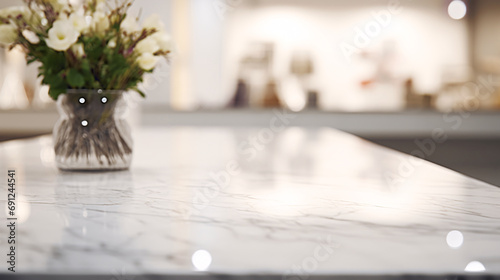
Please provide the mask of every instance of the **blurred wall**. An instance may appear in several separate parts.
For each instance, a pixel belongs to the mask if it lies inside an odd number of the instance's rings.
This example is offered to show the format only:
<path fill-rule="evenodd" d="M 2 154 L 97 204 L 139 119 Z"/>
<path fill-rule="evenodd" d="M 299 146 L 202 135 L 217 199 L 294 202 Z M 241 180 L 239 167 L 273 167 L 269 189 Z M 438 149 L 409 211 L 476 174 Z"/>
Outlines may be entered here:
<path fill-rule="evenodd" d="M 226 41 L 225 48 L 225 65 L 227 70 L 224 82 L 224 92 L 228 97 L 234 90 L 236 77 L 239 69 L 238 62 L 248 49 L 249 43 L 256 42 L 271 42 L 275 44 L 273 75 L 280 80 L 288 75 L 291 55 L 296 50 L 310 50 L 316 69 L 313 82 L 320 94 L 323 108 L 349 110 L 369 109 L 375 105 L 383 106 L 383 99 L 392 108 L 402 107 L 403 83 L 406 78 L 413 78 L 415 89 L 418 93 L 435 93 L 441 88 L 441 77 L 446 69 L 456 66 L 468 66 L 468 37 L 466 20 L 453 20 L 448 16 L 447 7 L 449 1 L 437 0 L 421 0 L 417 1 L 403 0 L 361 0 L 357 1 L 339 0 L 312 0 L 308 1 L 292 0 L 279 0 L 229 1 L 235 3 L 227 13 L 225 20 Z M 393 75 L 391 83 L 379 83 L 368 92 L 361 86 L 361 81 L 371 78 L 380 66 L 392 68 Z M 388 45 L 392 52 L 391 57 L 386 57 L 385 65 L 376 61 L 383 59 Z M 356 48 L 356 53 L 349 56 L 349 51 L 352 47 Z"/>
<path fill-rule="evenodd" d="M 149 104 L 168 104 L 177 95 L 189 95 L 187 104 L 181 105 L 180 109 L 198 107 L 223 107 L 234 93 L 239 72 L 239 61 L 247 52 L 251 42 L 271 42 L 275 44 L 275 53 L 272 74 L 278 81 L 288 77 L 292 53 L 296 51 L 310 51 L 313 59 L 315 71 L 309 82 L 312 88 L 320 92 L 321 106 L 326 109 L 355 110 L 368 110 L 385 106 L 389 109 L 397 109 L 403 105 L 404 79 L 412 78 L 417 93 L 435 93 L 441 87 L 441 76 L 446 69 L 458 66 L 468 66 L 468 37 L 466 20 L 451 20 L 446 11 L 448 0 L 356 0 L 180 0 L 187 3 L 188 11 L 179 16 L 172 1 L 136 0 L 131 12 L 136 15 L 142 10 L 142 17 L 155 13 L 159 14 L 166 25 L 167 30 L 174 34 L 174 41 L 180 32 L 189 36 L 189 48 L 177 48 L 172 63 L 183 63 L 185 67 L 186 84 L 189 88 L 186 93 L 172 91 L 173 68 L 165 62 L 154 74 L 147 77 L 145 86 L 148 96 L 145 102 Z M 486 15 L 479 18 L 476 29 L 477 33 L 476 56 L 482 57 L 486 54 L 495 54 L 500 41 L 497 29 L 500 2 L 493 0 L 480 0 L 494 6 L 496 11 L 485 5 L 479 10 Z M 368 91 L 360 83 L 372 79 L 381 68 L 388 68 L 391 75 L 387 80 L 374 83 Z M 177 35 L 175 35 L 173 21 L 174 15 L 188 18 L 186 26 L 176 27 Z M 0 7 L 21 4 L 21 0 L 1 0 Z"/>
<path fill-rule="evenodd" d="M 192 5 L 191 12 L 191 17 L 192 27 L 191 31 L 192 43 L 192 73 L 193 93 L 199 103 L 206 107 L 219 107 L 223 99 L 222 90 L 222 66 L 224 47 L 224 35 L 223 30 L 224 22 L 219 16 L 214 7 L 214 1 L 200 0 L 191 0 Z"/>

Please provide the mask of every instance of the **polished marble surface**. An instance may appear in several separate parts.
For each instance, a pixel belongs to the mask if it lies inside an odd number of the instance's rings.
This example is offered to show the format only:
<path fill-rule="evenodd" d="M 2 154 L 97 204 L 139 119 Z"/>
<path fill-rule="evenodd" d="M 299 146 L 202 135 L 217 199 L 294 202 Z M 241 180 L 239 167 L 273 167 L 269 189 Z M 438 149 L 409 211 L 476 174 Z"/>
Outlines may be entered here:
<path fill-rule="evenodd" d="M 50 136 L 0 144 L 0 204 L 6 205 L 7 169 L 16 169 L 18 181 L 18 275 L 36 274 L 41 275 L 99 275 L 114 279 L 134 279 L 124 275 L 180 275 L 203 276 L 218 274 L 229 276 L 270 275 L 280 279 L 312 279 L 316 276 L 343 275 L 429 275 L 458 274 L 469 275 L 500 274 L 500 189 L 438 166 L 373 144 L 353 136 L 327 128 L 310 130 L 293 127 L 282 130 L 271 124 L 270 128 L 258 129 L 177 127 L 136 130 L 134 158 L 130 171 L 103 173 L 80 173 L 60 172 L 55 168 Z M 6 251 L 6 212 L 0 211 L 0 251 Z M 7 273 L 6 262 L 1 260 L 0 278 Z"/>

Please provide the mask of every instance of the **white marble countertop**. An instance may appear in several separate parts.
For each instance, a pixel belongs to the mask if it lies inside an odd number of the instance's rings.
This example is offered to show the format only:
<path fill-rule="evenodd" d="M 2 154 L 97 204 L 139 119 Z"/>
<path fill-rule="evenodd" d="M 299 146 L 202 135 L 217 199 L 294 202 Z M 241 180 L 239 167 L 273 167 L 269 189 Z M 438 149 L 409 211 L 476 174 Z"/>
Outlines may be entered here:
<path fill-rule="evenodd" d="M 500 189 L 438 166 L 370 143 L 353 136 L 330 129 L 307 130 L 293 126 L 280 132 L 266 129 L 202 128 L 179 127 L 135 130 L 134 160 L 130 170 L 110 173 L 78 173 L 60 172 L 55 168 L 50 136 L 0 144 L 0 202 L 3 207 L 7 200 L 7 170 L 15 168 L 17 179 L 17 261 L 15 274 L 7 270 L 6 256 L 8 231 L 5 211 L 0 211 L 0 278 L 46 276 L 39 279 L 66 279 L 66 275 L 80 275 L 81 279 L 146 279 L 147 275 L 186 277 L 232 277 L 259 276 L 269 279 L 308 279 L 338 277 L 421 275 L 438 277 L 442 275 L 500 275 Z"/>

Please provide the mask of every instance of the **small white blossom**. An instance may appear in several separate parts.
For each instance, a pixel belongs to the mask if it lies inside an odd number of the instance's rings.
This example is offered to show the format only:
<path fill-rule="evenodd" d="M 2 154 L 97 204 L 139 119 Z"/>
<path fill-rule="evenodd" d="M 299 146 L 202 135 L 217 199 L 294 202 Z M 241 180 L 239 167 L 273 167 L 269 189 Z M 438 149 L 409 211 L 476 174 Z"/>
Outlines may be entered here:
<path fill-rule="evenodd" d="M 17 30 L 15 26 L 8 24 L 6 25 L 0 25 L 0 45 L 9 45 L 15 42 L 17 38 Z"/>
<path fill-rule="evenodd" d="M 143 53 L 137 58 L 137 62 L 142 69 L 148 71 L 153 69 L 156 65 L 158 61 L 158 57 L 157 57 L 150 53 Z"/>
<path fill-rule="evenodd" d="M 127 15 L 120 25 L 121 30 L 124 31 L 125 31 L 130 34 L 139 30 L 139 27 L 137 22 L 135 18 L 132 17 Z"/>
<path fill-rule="evenodd" d="M 13 7 L 9 7 L 2 9 L 0 9 L 0 17 L 2 17 L 6 18 L 10 16 L 12 17 L 16 17 L 20 15 L 24 17 L 24 18 L 28 18 L 30 14 L 30 10 L 25 6 L 11 6 Z"/>
<path fill-rule="evenodd" d="M 56 12 L 69 11 L 69 1 L 67 0 L 45 0 L 53 6 Z"/>
<path fill-rule="evenodd" d="M 172 41 L 171 36 L 164 32 L 158 32 L 151 35 L 151 37 L 155 40 L 158 45 L 160 50 L 164 52 L 171 51 L 172 49 Z"/>
<path fill-rule="evenodd" d="M 159 45 L 153 36 L 150 36 L 140 41 L 135 48 L 135 51 L 140 54 L 146 53 L 150 53 L 153 54 L 160 50 L 160 46 Z"/>
<path fill-rule="evenodd" d="M 159 15 L 157 14 L 152 14 L 152 15 L 145 19 L 143 23 L 143 28 L 146 29 L 154 29 L 160 32 L 162 32 L 165 30 L 165 26 L 163 22 L 160 19 Z"/>
<path fill-rule="evenodd" d="M 74 44 L 71 48 L 76 57 L 80 58 L 84 56 L 85 54 L 84 47 L 82 43 L 76 43 L 78 44 Z"/>
<path fill-rule="evenodd" d="M 93 18 L 93 24 L 94 28 L 97 33 L 102 34 L 106 32 L 109 28 L 110 27 L 110 23 L 108 18 L 105 13 L 101 12 L 95 12 Z"/>
<path fill-rule="evenodd" d="M 84 14 L 74 13 L 69 17 L 69 21 L 78 32 L 81 32 L 87 29 L 89 25 L 86 20 Z"/>
<path fill-rule="evenodd" d="M 38 44 L 40 41 L 39 37 L 32 31 L 26 29 L 22 31 L 22 34 L 26 40 L 27 40 L 32 44 Z"/>
<path fill-rule="evenodd" d="M 111 48 L 115 48 L 116 46 L 116 38 L 112 38 L 108 43 L 108 47 Z"/>
<path fill-rule="evenodd" d="M 96 11 L 103 12 L 105 12 L 106 8 L 105 0 L 97 0 Z"/>

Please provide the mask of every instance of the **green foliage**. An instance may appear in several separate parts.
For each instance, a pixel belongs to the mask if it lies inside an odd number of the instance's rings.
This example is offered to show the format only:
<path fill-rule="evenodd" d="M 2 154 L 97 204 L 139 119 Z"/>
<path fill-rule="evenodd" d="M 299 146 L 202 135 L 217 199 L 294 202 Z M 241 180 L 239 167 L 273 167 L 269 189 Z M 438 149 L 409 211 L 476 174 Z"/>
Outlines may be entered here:
<path fill-rule="evenodd" d="M 39 46 L 30 54 L 37 55 L 30 58 L 29 57 L 29 61 L 32 62 L 37 60 L 41 62 L 41 66 L 39 68 L 39 76 L 43 76 L 42 83 L 50 86 L 49 94 L 53 99 L 57 99 L 60 94 L 65 92 L 69 87 L 69 85 L 65 78 L 67 69 L 67 62 L 64 53 L 55 51 L 47 47 Z"/>
<path fill-rule="evenodd" d="M 67 81 L 70 86 L 75 88 L 79 88 L 85 85 L 85 80 L 83 75 L 77 70 L 73 68 L 71 69 L 69 69 L 67 76 Z"/>
<path fill-rule="evenodd" d="M 55 100 L 69 89 L 110 89 L 133 90 L 138 92 L 141 96 L 145 97 L 145 93 L 138 89 L 138 84 L 143 81 L 142 75 L 146 72 L 139 67 L 135 61 L 137 57 L 132 54 L 127 56 L 123 54 L 123 50 L 118 47 L 112 48 L 108 47 L 108 42 L 104 39 L 97 36 L 83 36 L 79 38 L 78 43 L 82 43 L 85 55 L 79 57 L 70 49 L 65 52 L 61 52 L 53 50 L 42 44 L 32 47 L 29 53 L 28 62 L 40 61 L 39 76 L 43 77 L 42 83 L 50 86 L 49 95 Z"/>

